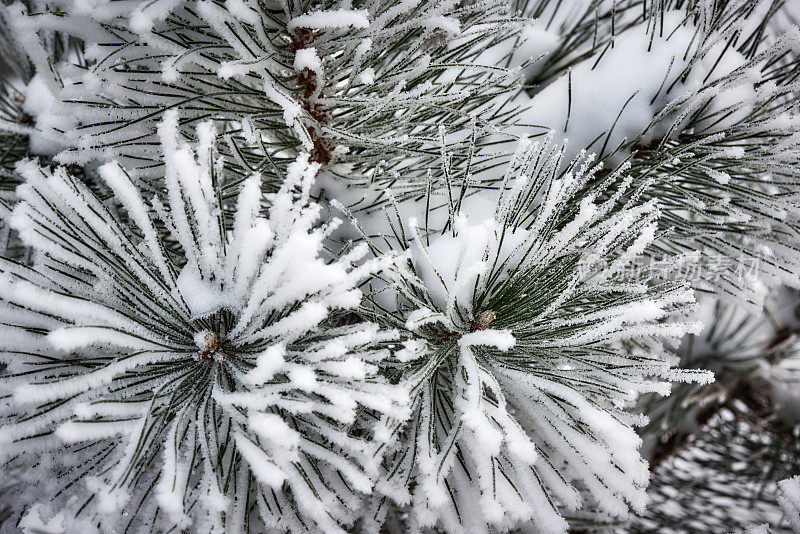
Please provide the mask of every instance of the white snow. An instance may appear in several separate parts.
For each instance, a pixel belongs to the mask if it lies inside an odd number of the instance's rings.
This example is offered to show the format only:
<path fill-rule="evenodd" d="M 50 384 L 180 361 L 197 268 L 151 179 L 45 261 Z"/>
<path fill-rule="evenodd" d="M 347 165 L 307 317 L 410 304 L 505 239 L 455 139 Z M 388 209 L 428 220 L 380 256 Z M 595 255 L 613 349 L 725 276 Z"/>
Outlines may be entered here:
<path fill-rule="evenodd" d="M 284 362 L 285 348 L 281 345 L 273 345 L 258 356 L 256 362 L 256 366 L 245 375 L 246 381 L 251 384 L 255 384 L 264 383 L 272 379 L 275 373 L 283 366 Z"/>
<path fill-rule="evenodd" d="M 230 294 L 225 292 L 218 282 L 210 281 L 202 276 L 196 265 L 188 264 L 181 270 L 176 282 L 176 287 L 181 297 L 188 307 L 193 318 L 200 318 L 205 317 L 227 306 L 230 301 Z"/>
<path fill-rule="evenodd" d="M 265 92 L 269 98 L 283 109 L 283 117 L 287 126 L 291 126 L 294 124 L 295 120 L 302 112 L 301 105 L 280 92 L 270 83 L 265 83 Z"/>
<path fill-rule="evenodd" d="M 266 440 L 278 447 L 290 451 L 294 451 L 299 448 L 300 441 L 300 437 L 298 433 L 290 427 L 284 420 L 275 414 L 267 413 L 258 413 L 250 415 L 248 421 L 248 425 L 253 432 L 258 435 L 260 439 Z"/>
<path fill-rule="evenodd" d="M 263 484 L 274 489 L 279 489 L 286 477 L 282 470 L 270 460 L 263 450 L 242 434 L 236 433 L 235 438 L 237 449 L 248 463 L 256 479 Z"/>
<path fill-rule="evenodd" d="M 133 31 L 142 34 L 150 32 L 155 22 L 162 20 L 168 16 L 175 8 L 181 4 L 181 0 L 156 0 L 151 2 L 142 3 L 134 10 L 130 17 L 130 26 Z"/>
<path fill-rule="evenodd" d="M 234 15 L 237 18 L 249 24 L 254 25 L 258 24 L 260 20 L 258 13 L 243 0 L 225 0 L 225 5 L 228 11 Z"/>
<path fill-rule="evenodd" d="M 63 132 L 67 132 L 78 126 L 75 118 L 70 116 L 59 109 L 58 103 L 49 85 L 44 79 L 44 74 L 37 74 L 30 81 L 24 89 L 24 97 L 23 110 L 35 119 L 36 131 L 29 135 L 30 150 L 34 155 L 53 156 L 66 147 L 63 141 Z"/>
<path fill-rule="evenodd" d="M 295 71 L 299 72 L 307 68 L 309 69 L 319 76 L 322 74 L 322 64 L 321 60 L 317 54 L 316 49 L 312 47 L 301 49 L 295 53 L 294 66 Z"/>
<path fill-rule="evenodd" d="M 641 143 L 646 144 L 665 135 L 670 124 L 668 117 L 650 124 L 671 101 L 701 87 L 707 71 L 722 52 L 724 42 L 705 54 L 703 61 L 693 67 L 687 80 L 672 84 L 675 79 L 690 63 L 685 51 L 695 48 L 695 28 L 683 23 L 685 14 L 674 10 L 663 17 L 663 37 L 650 38 L 645 25 L 628 30 L 614 39 L 614 47 L 599 60 L 594 56 L 578 64 L 533 97 L 520 117 L 520 123 L 530 125 L 529 134 L 541 134 L 552 130 L 557 134 L 556 141 L 569 140 L 565 161 L 570 161 L 583 148 L 606 158 L 624 143 L 634 140 L 644 133 Z M 754 90 L 741 83 L 718 95 L 714 105 L 719 109 L 734 104 L 738 110 L 714 128 L 721 129 L 746 111 Z M 716 67 L 712 80 L 720 78 L 745 64 L 745 58 L 733 50 L 728 50 Z M 621 151 L 610 160 L 618 163 L 628 154 Z"/>
<path fill-rule="evenodd" d="M 466 347 L 480 345 L 493 347 L 503 351 L 507 351 L 513 347 L 517 343 L 510 330 L 485 330 L 468 333 L 460 337 L 459 344 L 462 347 Z"/>
<path fill-rule="evenodd" d="M 778 482 L 779 490 L 778 500 L 783 510 L 787 520 L 795 532 L 800 532 L 800 474 L 791 478 Z"/>
<path fill-rule="evenodd" d="M 317 385 L 317 382 L 314 370 L 303 367 L 295 366 L 288 371 L 288 375 L 294 387 L 306 392 L 314 391 Z"/>
<path fill-rule="evenodd" d="M 370 25 L 368 12 L 363 10 L 334 9 L 336 10 L 323 10 L 314 12 L 296 17 L 290 20 L 287 25 L 288 29 L 301 28 L 305 28 L 321 30 L 328 29 L 334 29 L 352 27 L 358 29 L 366 29 Z"/>

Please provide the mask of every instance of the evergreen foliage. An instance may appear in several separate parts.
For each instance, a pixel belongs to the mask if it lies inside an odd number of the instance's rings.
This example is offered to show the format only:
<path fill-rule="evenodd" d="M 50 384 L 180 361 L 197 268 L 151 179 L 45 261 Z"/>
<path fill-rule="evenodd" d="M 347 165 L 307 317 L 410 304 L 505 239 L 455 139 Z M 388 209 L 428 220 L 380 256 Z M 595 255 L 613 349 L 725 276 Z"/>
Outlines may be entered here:
<path fill-rule="evenodd" d="M 0 7 L 0 269 L 0 530 L 33 532 L 442 532 L 446 533 L 651 531 L 680 532 L 797 528 L 800 430 L 800 314 L 800 212 L 799 13 L 780 0 L 29 0 Z"/>

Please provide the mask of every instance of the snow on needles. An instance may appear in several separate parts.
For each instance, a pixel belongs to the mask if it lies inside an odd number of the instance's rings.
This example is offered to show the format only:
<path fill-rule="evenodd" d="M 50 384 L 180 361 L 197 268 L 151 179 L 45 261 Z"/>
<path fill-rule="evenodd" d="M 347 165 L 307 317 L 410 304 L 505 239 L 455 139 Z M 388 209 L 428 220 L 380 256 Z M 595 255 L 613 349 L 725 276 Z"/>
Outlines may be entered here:
<path fill-rule="evenodd" d="M 407 230 L 413 237 L 411 269 L 394 270 L 407 312 L 406 326 L 422 343 L 405 349 L 414 352 L 412 377 L 423 382 L 408 432 L 416 453 L 413 463 L 403 451 L 396 454 L 388 476 L 377 488 L 402 504 L 410 502 L 412 531 L 436 525 L 453 534 L 505 530 L 528 520 L 545 532 L 566 531 L 561 507 L 575 511 L 585 503 L 581 487 L 589 490 L 591 502 L 606 514 L 622 517 L 644 508 L 648 471 L 637 450 L 641 441 L 632 427 L 635 419 L 621 409 L 640 391 L 668 392 L 670 380 L 709 380 L 711 376 L 683 375 L 673 371 L 659 340 L 698 331 L 699 324 L 682 319 L 695 303 L 692 290 L 679 284 L 642 284 L 634 263 L 653 239 L 659 212 L 654 202 L 618 205 L 631 180 L 598 196 L 580 196 L 594 176 L 589 159 L 576 161 L 566 175 L 553 181 L 553 170 L 561 165 L 561 148 L 539 143 L 522 146 L 505 177 L 495 212 L 456 212 L 450 228 L 432 236 L 413 219 Z M 407 478 L 418 481 L 412 494 L 405 489 Z"/>
<path fill-rule="evenodd" d="M 121 166 L 111 161 L 98 172 L 127 216 L 119 219 L 87 187 L 60 167 L 52 171 L 28 160 L 17 167 L 27 181 L 18 189 L 19 201 L 10 222 L 38 257 L 33 268 L 4 260 L 0 268 L 0 316 L 5 317 L 3 359 L 9 366 L 1 388 L 15 400 L 0 407 L 0 452 L 12 463 L 66 449 L 52 469 L 57 477 L 75 481 L 77 466 L 85 465 L 90 475 L 89 495 L 103 497 L 84 509 L 85 499 L 57 502 L 82 518 L 92 517 L 104 532 L 118 529 L 126 520 L 121 509 L 161 510 L 159 527 L 240 532 L 246 522 L 260 521 L 264 528 L 299 530 L 303 525 L 334 533 L 353 520 L 359 492 L 370 492 L 377 473 L 376 434 L 383 436 L 389 420 L 406 418 L 408 395 L 402 387 L 391 385 L 378 375 L 378 363 L 391 355 L 386 347 L 399 335 L 369 322 L 337 323 L 336 317 L 361 304 L 360 282 L 393 261 L 391 257 L 364 261 L 365 247 L 355 246 L 332 260 L 322 246 L 336 223 L 325 223 L 309 192 L 319 167 L 302 154 L 289 168 L 283 185 L 262 201 L 261 177 L 254 173 L 242 183 L 229 231 L 224 230 L 225 205 L 219 195 L 212 125 L 198 125 L 196 147 L 179 140 L 176 114 L 168 114 L 158 130 L 164 152 L 165 191 L 147 202 Z M 154 483 L 153 493 L 132 489 Z M 257 505 L 259 518 L 251 517 L 249 503 Z M 245 491 L 251 474 L 258 483 Z M 277 512 L 297 506 L 295 515 Z"/>
<path fill-rule="evenodd" d="M 795 533 L 800 532 L 800 475 L 778 482 L 779 490 L 778 500 L 784 512 L 789 523 Z"/>
<path fill-rule="evenodd" d="M 275 161 L 283 166 L 302 151 L 310 151 L 314 160 L 321 143 L 316 137 L 325 129 L 325 143 L 340 149 L 335 156 L 357 166 L 362 162 L 353 149 L 378 155 L 389 149 L 419 146 L 426 135 L 407 136 L 400 124 L 417 124 L 433 138 L 440 123 L 451 122 L 455 130 L 462 129 L 472 121 L 466 110 L 483 107 L 494 83 L 489 79 L 503 79 L 507 70 L 493 67 L 448 81 L 441 79 L 444 68 L 465 71 L 465 58 L 479 56 L 481 44 L 493 42 L 501 32 L 510 39 L 517 32 L 506 16 L 507 2 L 495 0 L 465 6 L 446 0 L 423 2 L 396 0 L 366 3 L 363 9 L 352 9 L 352 1 L 337 0 L 316 11 L 303 4 L 232 0 L 226 2 L 174 0 L 124 3 L 51 0 L 58 15 L 14 8 L 12 19 L 39 70 L 53 78 L 48 95 L 54 102 L 34 115 L 51 147 L 47 148 L 62 163 L 84 163 L 95 158 L 116 159 L 137 178 L 156 179 L 159 171 L 147 162 L 158 159 L 156 128 L 162 112 L 180 106 L 186 118 L 212 116 L 217 120 L 246 121 L 263 134 L 260 139 L 267 152 L 289 150 Z M 53 76 L 41 42 L 47 30 L 85 40 L 90 69 L 64 62 L 53 65 Z M 404 172 L 425 172 L 423 167 L 404 165 Z M 286 129 L 275 128 L 279 116 L 284 118 Z M 306 79 L 302 71 L 308 67 L 314 76 Z M 468 35 L 451 46 L 462 30 Z M 134 77 L 129 69 L 119 65 L 136 65 Z M 327 164 L 330 153 L 319 159 Z M 73 127 L 80 122 L 80 133 Z"/>
<path fill-rule="evenodd" d="M 564 162 L 569 162 L 583 150 L 597 154 L 598 159 L 611 168 L 629 159 L 633 167 L 630 173 L 653 181 L 653 188 L 643 194 L 658 200 L 666 219 L 684 228 L 663 239 L 670 248 L 700 251 L 703 269 L 723 256 L 738 259 L 730 264 L 752 263 L 753 276 L 746 280 L 732 272 L 735 266 L 703 277 L 714 281 L 696 285 L 699 289 L 717 291 L 760 308 L 768 289 L 782 284 L 798 286 L 797 224 L 800 219 L 800 205 L 794 192 L 796 162 L 800 151 L 800 125 L 794 81 L 780 76 L 780 58 L 797 50 L 800 45 L 796 34 L 789 32 L 755 54 L 751 49 L 732 47 L 733 35 L 746 35 L 759 25 L 770 2 L 729 2 L 724 5 L 698 3 L 697 10 L 666 9 L 656 22 L 645 20 L 615 34 L 610 48 L 577 62 L 531 97 L 522 98 L 518 129 L 526 135 L 542 135 L 553 131 L 559 141 L 568 139 Z M 755 138 L 770 139 L 762 144 L 742 141 Z"/>
<path fill-rule="evenodd" d="M 0 246 L 14 243 L 0 263 L 0 459 L 19 484 L 9 491 L 28 500 L 13 511 L 27 526 L 87 532 L 266 532 L 441 531 L 448 534 L 570 530 L 570 518 L 597 514 L 619 523 L 643 510 L 649 475 L 638 437 L 659 425 L 659 413 L 646 406 L 654 421 L 632 410 L 637 401 L 670 393 L 671 382 L 711 380 L 704 369 L 674 369 L 682 352 L 668 348 L 671 341 L 700 330 L 694 289 L 754 306 L 779 283 L 800 285 L 800 206 L 796 171 L 800 160 L 800 30 L 765 31 L 774 0 L 607 0 L 533 1 L 383 0 L 307 2 L 244 0 L 45 0 L 0 6 L 0 44 L 20 81 L 0 78 L 0 130 L 9 149 L 0 163 Z M 797 357 L 770 367 L 775 415 L 797 421 Z M 784 483 L 789 506 L 797 481 Z M 349 225 L 329 216 L 334 209 L 349 217 Z"/>

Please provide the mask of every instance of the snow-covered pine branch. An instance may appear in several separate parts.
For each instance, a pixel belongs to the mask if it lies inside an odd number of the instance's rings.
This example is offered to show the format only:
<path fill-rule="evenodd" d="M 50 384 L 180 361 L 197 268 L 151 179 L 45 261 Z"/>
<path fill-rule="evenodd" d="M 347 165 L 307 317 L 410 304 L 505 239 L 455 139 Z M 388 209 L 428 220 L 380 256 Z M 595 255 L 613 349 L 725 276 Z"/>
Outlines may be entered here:
<path fill-rule="evenodd" d="M 676 506 L 693 500 L 713 507 L 714 499 L 742 488 L 722 468 L 734 452 L 772 454 L 777 476 L 796 459 L 799 325 L 774 320 L 770 300 L 761 316 L 755 306 L 780 283 L 799 284 L 798 12 L 781 0 L 25 0 L 0 7 L 0 531 L 10 512 L 19 529 L 144 532 L 553 531 L 631 522 L 632 528 L 669 529 Z M 705 411 L 740 408 L 748 436 L 736 436 L 736 425 L 702 425 L 693 406 L 701 402 Z M 721 478 L 675 497 L 691 469 L 662 469 L 687 458 Z M 677 443 L 697 443 L 719 454 L 657 455 Z M 698 516 L 696 525 L 715 528 L 739 517 L 719 513 Z M 639 522 L 648 481 L 647 459 L 654 470 L 653 503 Z M 707 293 L 719 314 L 704 314 L 692 292 Z M 328 218 L 332 207 L 350 216 L 350 226 Z M 737 476 L 768 464 L 737 464 Z M 766 509 L 778 510 L 774 495 L 760 495 Z"/>
<path fill-rule="evenodd" d="M 651 248 L 655 256 L 699 250 L 704 273 L 695 286 L 760 306 L 768 290 L 780 284 L 797 285 L 800 256 L 800 208 L 796 193 L 796 167 L 800 158 L 797 86 L 799 35 L 795 29 L 775 38 L 766 38 L 764 22 L 774 8 L 772 0 L 740 0 L 731 2 L 662 3 L 664 11 L 653 17 L 631 22 L 631 8 L 623 1 L 614 34 L 607 47 L 599 37 L 588 43 L 585 55 L 572 50 L 569 63 L 554 80 L 545 80 L 519 114 L 519 127 L 526 135 L 545 135 L 554 130 L 561 139 L 568 139 L 567 162 L 584 149 L 597 154 L 609 170 L 626 160 L 636 181 L 653 181 L 645 194 L 657 200 L 662 213 L 661 227 L 672 230 Z"/>
<path fill-rule="evenodd" d="M 683 369 L 707 369 L 714 372 L 715 380 L 712 384 L 679 384 L 666 399 L 650 394 L 639 399 L 639 405 L 650 420 L 641 432 L 644 441 L 643 454 L 650 464 L 651 474 L 647 510 L 631 522 L 633 532 L 663 531 L 676 532 L 702 527 L 712 531 L 742 531 L 750 525 L 767 523 L 778 533 L 785 524 L 777 502 L 779 480 L 800 471 L 800 395 L 800 347 L 796 333 L 800 327 L 796 292 L 783 289 L 771 292 L 761 313 L 754 314 L 749 307 L 736 306 L 727 301 L 704 297 L 697 315 L 706 326 L 699 335 L 686 336 L 674 351 Z"/>
<path fill-rule="evenodd" d="M 657 233 L 658 210 L 654 201 L 618 203 L 630 188 L 630 180 L 612 176 L 605 183 L 623 183 L 598 195 L 581 196 L 586 184 L 596 179 L 591 158 L 574 161 L 567 174 L 559 176 L 563 147 L 537 143 L 522 148 L 507 171 L 497 205 L 465 200 L 444 229 L 438 231 L 414 219 L 394 234 L 408 237 L 397 245 L 411 250 L 411 263 L 393 272 L 399 300 L 374 299 L 382 313 L 393 313 L 411 335 L 397 359 L 410 361 L 405 374 L 415 387 L 414 410 L 406 437 L 389 461 L 388 476 L 377 488 L 401 504 L 411 503 L 411 531 L 436 525 L 451 533 L 503 530 L 528 521 L 544 532 L 567 531 L 562 512 L 595 505 L 609 515 L 625 517 L 630 509 L 643 511 L 648 472 L 637 451 L 641 441 L 631 426 L 642 421 L 624 411 L 640 391 L 669 392 L 669 381 L 710 380 L 708 374 L 675 372 L 661 341 L 697 331 L 700 325 L 684 319 L 694 302 L 693 291 L 681 283 L 657 283 L 648 267 L 636 264 Z"/>
<path fill-rule="evenodd" d="M 437 156 L 438 126 L 446 125 L 463 159 L 474 149 L 462 140 L 484 109 L 506 100 L 516 72 L 494 62 L 475 64 L 474 59 L 498 41 L 511 40 L 524 23 L 509 16 L 505 1 L 491 0 L 473 4 L 441 0 L 422 2 L 370 0 L 353 9 L 349 1 L 338 1 L 306 12 L 305 4 L 293 2 L 259 2 L 251 0 L 135 2 L 122 8 L 113 3 L 87 7 L 83 1 L 49 1 L 44 12 L 12 10 L 15 27 L 55 103 L 44 115 L 78 119 L 79 127 L 49 132 L 65 143 L 58 161 L 82 164 L 96 158 L 116 158 L 137 176 L 157 176 L 156 127 L 166 109 L 179 109 L 185 135 L 191 135 L 191 124 L 208 116 L 224 126 L 228 139 L 218 147 L 226 156 L 225 165 L 245 174 L 254 169 L 283 169 L 303 150 L 338 174 L 328 186 L 335 192 L 345 184 L 383 183 L 397 186 L 396 194 L 418 194 L 426 187 L 424 169 L 432 167 Z M 59 61 L 52 70 L 36 36 L 52 28 L 84 39 L 88 66 Z M 386 200 L 370 194 L 363 207 Z M 480 123 L 485 132 L 492 125 Z"/>
<path fill-rule="evenodd" d="M 793 476 L 800 470 L 800 428 L 782 423 L 771 417 L 760 418 L 761 406 L 751 411 L 745 406 L 753 401 L 742 397 L 728 401 L 728 406 L 702 422 L 691 440 L 680 444 L 665 461 L 651 467 L 651 478 L 646 512 L 632 520 L 630 531 L 643 533 L 655 530 L 669 534 L 706 529 L 711 532 L 742 532 L 750 525 L 767 523 L 774 528 L 761 532 L 791 532 L 791 509 L 781 502 L 780 479 Z M 687 417 L 686 424 L 698 424 L 694 417 Z"/>
<path fill-rule="evenodd" d="M 29 254 L 21 244 L 7 223 L 8 215 L 16 200 L 14 189 L 19 185 L 21 178 L 14 168 L 18 162 L 35 154 L 49 154 L 54 150 L 52 137 L 42 131 L 51 129 L 65 126 L 63 119 L 45 115 L 42 111 L 49 109 L 52 98 L 40 92 L 41 84 L 35 80 L 36 70 L 24 50 L 17 36 L 12 15 L 15 9 L 3 3 L 0 7 L 0 57 L 3 57 L 3 71 L 0 77 L 0 254 L 8 258 L 21 259 Z M 39 33 L 46 56 L 56 61 L 68 56 L 77 57 L 76 51 L 79 44 L 74 40 L 47 29 Z M 29 91 L 32 98 L 25 98 Z M 56 150 L 62 145 L 56 144 Z"/>
<path fill-rule="evenodd" d="M 787 296 L 784 289 L 771 292 L 761 313 L 753 314 L 750 309 L 732 304 L 728 301 L 705 297 L 700 300 L 700 310 L 694 315 L 706 325 L 702 334 L 687 336 L 673 351 L 679 359 L 679 366 L 684 369 L 708 370 L 714 373 L 715 381 L 712 385 L 682 384 L 674 388 L 669 397 L 649 395 L 642 398 L 639 403 L 651 420 L 642 431 L 653 464 L 659 463 L 697 430 L 695 423 L 685 423 L 697 417 L 703 419 L 721 409 L 736 398 L 746 384 L 757 381 L 773 407 L 785 413 L 784 418 L 791 421 L 800 417 L 800 404 L 793 393 L 800 384 L 800 348 L 793 333 L 800 325 L 794 311 L 795 303 L 791 293 Z M 659 442 L 660 436 L 669 434 L 668 442 Z"/>
<path fill-rule="evenodd" d="M 28 160 L 17 167 L 25 180 L 10 222 L 37 255 L 32 267 L 3 260 L 1 272 L 2 360 L 9 366 L 2 382 L 0 450 L 8 466 L 40 462 L 20 491 L 52 489 L 46 508 L 66 510 L 67 518 L 97 524 L 101 531 L 185 529 L 200 531 L 261 532 L 270 528 L 335 532 L 356 518 L 361 493 L 369 492 L 377 472 L 380 441 L 388 439 L 388 420 L 406 417 L 408 392 L 378 376 L 378 368 L 399 333 L 363 321 L 348 326 L 338 318 L 361 304 L 360 283 L 392 260 L 388 258 L 362 262 L 366 249 L 359 245 L 331 258 L 323 245 L 336 223 L 320 223 L 321 208 L 308 197 L 319 166 L 303 154 L 290 166 L 281 188 L 262 203 L 261 177 L 255 173 L 243 182 L 232 221 L 224 221 L 211 123 L 199 124 L 197 147 L 181 142 L 175 113 L 170 113 L 158 130 L 164 153 L 165 191 L 146 202 L 123 168 L 114 162 L 102 166 L 99 173 L 127 215 L 120 221 L 81 182 L 61 168 L 50 170 Z"/>

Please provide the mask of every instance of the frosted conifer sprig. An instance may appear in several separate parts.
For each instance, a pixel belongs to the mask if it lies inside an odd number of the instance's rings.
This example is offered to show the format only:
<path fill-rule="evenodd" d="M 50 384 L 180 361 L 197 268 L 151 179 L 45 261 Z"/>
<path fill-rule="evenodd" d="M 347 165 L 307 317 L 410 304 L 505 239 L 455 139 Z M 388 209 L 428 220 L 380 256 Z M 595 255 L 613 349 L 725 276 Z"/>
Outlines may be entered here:
<path fill-rule="evenodd" d="M 533 91 L 543 87 L 585 60 L 589 59 L 596 61 L 598 57 L 613 54 L 616 45 L 615 40 L 637 26 L 645 29 L 656 38 L 669 36 L 663 25 L 665 13 L 681 13 L 707 35 L 724 28 L 724 34 L 719 36 L 722 41 L 731 38 L 735 45 L 748 55 L 761 46 L 770 28 L 769 22 L 781 6 L 781 2 L 774 0 L 736 0 L 725 2 L 713 0 L 698 0 L 687 2 L 680 0 L 661 0 L 653 2 L 642 2 L 638 0 L 620 0 L 613 2 L 567 2 L 555 0 L 515 0 L 513 5 L 525 15 L 538 20 L 543 29 L 557 36 L 556 43 L 552 50 L 536 67 L 535 72 L 529 79 Z M 743 26 L 739 23 L 749 18 L 754 22 Z"/>
<path fill-rule="evenodd" d="M 554 36 L 555 42 L 548 54 L 538 62 L 528 78 L 529 91 L 536 92 L 582 61 L 595 55 L 607 52 L 613 47 L 614 38 L 633 26 L 640 24 L 645 19 L 656 20 L 661 13 L 670 7 L 668 1 L 652 2 L 645 6 L 638 0 L 622 0 L 610 3 L 606 2 L 560 2 L 556 0 L 513 0 L 514 8 L 526 16 L 537 20 L 540 28 Z"/>
<path fill-rule="evenodd" d="M 262 532 L 266 529 L 336 532 L 354 520 L 361 494 L 370 491 L 377 469 L 379 440 L 388 440 L 386 418 L 403 419 L 407 413 L 407 393 L 379 376 L 378 365 L 390 355 L 386 347 L 399 333 L 364 322 L 337 327 L 337 314 L 361 305 L 360 282 L 391 260 L 360 261 L 367 249 L 358 246 L 331 259 L 323 245 L 336 223 L 320 224 L 320 208 L 308 195 L 319 166 L 301 155 L 291 166 L 279 191 L 267 197 L 268 216 L 262 215 L 261 178 L 256 174 L 244 181 L 230 230 L 222 219 L 211 124 L 199 125 L 197 147 L 179 142 L 176 115 L 171 113 L 161 127 L 166 191 L 148 204 L 117 162 L 102 166 L 99 173 L 128 216 L 117 220 L 100 200 L 62 168 L 49 170 L 27 161 L 17 168 L 26 179 L 10 221 L 37 256 L 32 268 L 3 260 L 0 304 L 5 372 L 0 415 L 3 457 L 8 466 L 40 464 L 24 473 L 33 488 L 53 490 L 52 511 L 63 508 L 69 521 L 95 522 L 101 531 L 186 529 L 201 531 Z M 47 455 L 64 450 L 51 462 Z"/>
<path fill-rule="evenodd" d="M 629 523 L 664 529 L 692 494 L 674 495 L 695 468 L 666 469 L 660 453 L 694 416 L 693 401 L 757 416 L 741 442 L 721 426 L 706 425 L 695 460 L 719 475 L 732 457 L 723 450 L 709 458 L 712 443 L 778 460 L 735 466 L 737 477 L 795 464 L 797 444 L 797 343 L 783 327 L 764 340 L 741 325 L 738 313 L 713 317 L 701 339 L 694 290 L 754 307 L 774 285 L 800 283 L 799 30 L 790 27 L 792 0 L 22 0 L 0 8 L 0 49 L 14 72 L 0 77 L 0 191 L 0 432 L 0 528 L 37 529 L 37 521 L 71 532 L 440 532 L 445 533 L 560 532 Z M 670 339 L 719 342 L 715 350 L 685 351 Z M 742 492 L 725 481 L 699 503 Z M 341 227 L 327 215 L 331 205 L 350 216 L 354 227 Z M 693 515 L 707 532 L 726 511 Z M 654 468 L 653 509 L 644 511 L 646 485 Z"/>
<path fill-rule="evenodd" d="M 760 306 L 767 290 L 779 284 L 796 285 L 800 207 L 797 200 L 794 170 L 800 161 L 796 96 L 798 33 L 794 30 L 767 40 L 763 31 L 776 4 L 770 0 L 743 0 L 732 2 L 662 2 L 637 24 L 620 24 L 612 46 L 595 49 L 533 96 L 519 119 L 527 134 L 546 135 L 553 129 L 561 138 L 569 138 L 568 160 L 583 149 L 597 154 L 610 170 L 625 161 L 637 182 L 653 181 L 644 194 L 660 203 L 662 228 L 672 230 L 651 249 L 655 256 L 700 251 L 701 278 L 695 287 L 720 292 L 730 298 Z M 636 72 L 631 76 L 620 77 L 619 72 Z M 639 58 L 636 65 L 629 64 L 632 57 Z"/>
<path fill-rule="evenodd" d="M 58 157 L 64 162 L 85 162 L 94 158 L 113 157 L 145 176 L 152 174 L 155 128 L 166 109 L 179 109 L 185 125 L 210 116 L 230 133 L 229 143 L 218 147 L 229 156 L 225 164 L 247 175 L 248 169 L 281 170 L 301 151 L 309 151 L 313 160 L 324 164 L 345 163 L 364 173 L 380 165 L 386 174 L 378 179 L 409 183 L 418 169 L 432 164 L 409 165 L 409 158 L 432 162 L 437 156 L 438 127 L 444 123 L 454 132 L 470 127 L 479 111 L 509 88 L 512 70 L 494 64 L 478 65 L 470 63 L 484 50 L 512 35 L 522 23 L 508 16 L 505 3 L 494 0 L 471 5 L 444 0 L 411 3 L 398 1 L 335 2 L 317 10 L 295 2 L 266 3 L 247 0 L 234 2 L 199 1 L 142 3 L 132 10 L 119 10 L 112 4 L 87 10 L 82 2 L 52 2 L 50 12 L 16 16 L 18 31 L 32 33 L 54 26 L 67 33 L 80 27 L 90 64 L 86 67 L 60 63 L 57 68 L 63 81 L 50 84 L 59 104 L 52 113 L 76 117 L 81 125 L 66 135 L 67 150 Z M 46 57 L 36 39 L 29 36 L 26 49 L 40 71 L 47 71 Z M 354 182 L 350 173 L 341 173 L 337 180 Z M 420 176 L 415 191 L 424 190 L 424 175 Z M 471 147 L 463 145 L 460 156 L 465 158 Z"/>
<path fill-rule="evenodd" d="M 20 182 L 20 176 L 14 171 L 17 162 L 28 157 L 46 153 L 51 156 L 52 141 L 42 134 L 42 124 L 37 124 L 36 112 L 47 106 L 49 101 L 34 93 L 40 79 L 35 81 L 36 72 L 16 36 L 13 20 L 15 9 L 4 4 L 0 8 L 0 54 L 4 59 L 3 72 L 0 76 L 0 253 L 6 257 L 18 259 L 25 256 L 26 252 L 6 224 L 7 216 L 15 201 L 14 190 Z M 41 34 L 42 47 L 54 61 L 71 54 L 76 62 L 80 63 L 79 55 L 75 54 L 76 42 L 44 29 Z M 31 98 L 27 98 L 28 88 L 32 89 Z M 51 122 L 48 126 L 58 126 Z"/>
<path fill-rule="evenodd" d="M 700 427 L 692 438 L 674 451 L 672 456 L 659 465 L 652 466 L 648 508 L 645 513 L 631 521 L 630 533 L 643 533 L 656 530 L 672 533 L 695 531 L 706 528 L 712 531 L 736 532 L 752 524 L 768 522 L 775 529 L 770 532 L 792 532 L 790 509 L 781 510 L 780 479 L 793 476 L 800 468 L 800 425 L 788 423 L 748 405 L 750 400 L 735 398 Z"/>
<path fill-rule="evenodd" d="M 558 178 L 562 149 L 539 144 L 522 149 L 508 169 L 496 211 L 487 213 L 470 207 L 469 198 L 443 231 L 434 231 L 413 220 L 396 236 L 407 235 L 412 261 L 407 270 L 393 271 L 401 294 L 397 304 L 375 303 L 395 312 L 411 337 L 397 358 L 409 360 L 407 379 L 416 385 L 414 411 L 403 443 L 389 461 L 388 476 L 378 487 L 391 498 L 410 506 L 411 530 L 437 526 L 448 532 L 478 532 L 509 529 L 528 521 L 546 532 L 566 531 L 567 524 L 560 514 L 588 503 L 611 515 L 625 517 L 630 509 L 643 511 L 648 472 L 637 451 L 640 441 L 632 426 L 642 421 L 624 410 L 640 391 L 668 392 L 670 381 L 710 379 L 706 373 L 675 373 L 661 340 L 697 330 L 698 324 L 680 318 L 694 305 L 693 292 L 684 285 L 656 283 L 652 272 L 634 263 L 656 236 L 658 210 L 654 202 L 618 204 L 630 180 L 605 196 L 579 196 L 597 169 L 590 170 L 591 158 L 574 162 L 565 176 Z"/>
<path fill-rule="evenodd" d="M 797 417 L 800 407 L 795 389 L 800 381 L 799 362 L 797 294 L 784 288 L 773 292 L 760 314 L 754 315 L 725 301 L 704 301 L 698 314 L 706 325 L 701 335 L 687 336 L 675 351 L 680 357 L 679 368 L 711 369 L 716 377 L 714 383 L 703 385 L 678 385 L 667 399 L 644 396 L 639 403 L 651 420 L 642 432 L 652 474 L 647 511 L 632 522 L 632 532 L 643 532 L 657 528 L 673 532 L 703 526 L 714 530 L 737 531 L 750 524 L 767 521 L 778 531 L 783 523 L 776 502 L 776 481 L 800 471 L 800 428 Z"/>
<path fill-rule="evenodd" d="M 673 389 L 669 397 L 644 396 L 639 402 L 643 409 L 651 420 L 641 433 L 653 442 L 652 464 L 655 465 L 674 452 L 697 427 L 743 394 L 757 398 L 762 405 L 750 405 L 751 410 L 769 412 L 782 403 L 781 395 L 791 398 L 790 392 L 800 380 L 794 369 L 798 366 L 797 321 L 794 317 L 795 301 L 778 298 L 783 291 L 775 291 L 760 314 L 753 314 L 726 301 L 703 301 L 699 315 L 706 327 L 700 336 L 687 336 L 679 346 L 673 349 L 679 360 L 678 366 L 685 369 L 705 369 L 715 372 L 715 383 L 706 385 L 682 384 Z M 760 395 L 753 394 L 753 390 L 762 390 Z M 787 406 L 790 412 L 793 408 L 790 401 Z"/>

